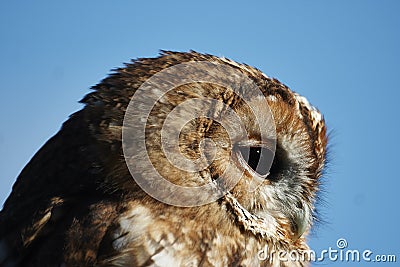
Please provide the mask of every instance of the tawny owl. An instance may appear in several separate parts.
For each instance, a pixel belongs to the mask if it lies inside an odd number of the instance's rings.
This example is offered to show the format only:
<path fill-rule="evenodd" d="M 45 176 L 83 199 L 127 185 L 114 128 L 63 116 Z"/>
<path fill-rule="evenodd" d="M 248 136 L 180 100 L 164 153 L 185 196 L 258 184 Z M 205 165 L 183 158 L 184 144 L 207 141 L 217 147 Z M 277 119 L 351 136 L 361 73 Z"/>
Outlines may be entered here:
<path fill-rule="evenodd" d="M 255 68 L 226 59 L 191 51 L 187 53 L 163 52 L 159 57 L 138 59 L 117 70 L 94 87 L 92 92 L 83 98 L 84 108 L 74 114 L 63 124 L 62 129 L 43 146 L 21 172 L 0 214 L 0 266 L 262 266 L 307 266 L 309 257 L 292 257 L 308 249 L 306 238 L 315 218 L 315 201 L 326 159 L 327 136 L 323 116 L 308 101 L 275 79 L 270 78 Z"/>

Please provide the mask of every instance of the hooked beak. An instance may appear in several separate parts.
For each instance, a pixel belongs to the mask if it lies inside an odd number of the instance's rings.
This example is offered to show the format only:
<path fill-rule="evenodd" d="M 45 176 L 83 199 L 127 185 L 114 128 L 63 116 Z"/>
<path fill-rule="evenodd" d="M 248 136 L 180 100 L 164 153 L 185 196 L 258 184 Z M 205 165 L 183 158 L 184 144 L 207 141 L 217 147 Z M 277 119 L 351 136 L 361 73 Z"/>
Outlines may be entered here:
<path fill-rule="evenodd" d="M 291 239 L 294 241 L 300 238 L 306 231 L 307 230 L 310 223 L 310 213 L 307 207 L 302 207 L 304 208 L 297 208 L 294 214 L 292 221 L 292 235 Z"/>

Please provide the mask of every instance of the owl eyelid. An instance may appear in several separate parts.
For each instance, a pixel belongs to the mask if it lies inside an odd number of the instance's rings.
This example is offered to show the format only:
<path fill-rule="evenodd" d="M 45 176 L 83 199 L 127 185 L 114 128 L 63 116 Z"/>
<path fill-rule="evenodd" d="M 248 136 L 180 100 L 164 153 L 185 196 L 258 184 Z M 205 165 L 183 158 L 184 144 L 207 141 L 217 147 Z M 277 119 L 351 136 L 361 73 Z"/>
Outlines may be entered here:
<path fill-rule="evenodd" d="M 273 143 L 271 142 L 262 142 L 258 140 L 250 139 L 243 141 L 236 142 L 235 146 L 242 147 L 257 147 L 266 148 L 272 151 L 273 150 Z"/>

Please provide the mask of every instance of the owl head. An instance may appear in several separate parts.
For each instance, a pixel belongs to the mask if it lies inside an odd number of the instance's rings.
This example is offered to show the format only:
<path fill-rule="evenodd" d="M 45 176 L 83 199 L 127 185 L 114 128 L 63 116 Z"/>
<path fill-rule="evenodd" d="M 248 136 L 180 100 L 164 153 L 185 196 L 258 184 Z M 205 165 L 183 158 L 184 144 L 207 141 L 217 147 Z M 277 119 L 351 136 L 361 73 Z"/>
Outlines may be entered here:
<path fill-rule="evenodd" d="M 192 207 L 217 202 L 224 206 L 243 229 L 265 240 L 285 247 L 304 242 L 304 235 L 310 230 L 315 212 L 315 201 L 319 186 L 319 180 L 325 165 L 327 140 L 325 123 L 322 114 L 305 99 L 275 79 L 270 78 L 259 70 L 227 59 L 192 52 L 181 53 L 165 51 L 159 58 L 140 59 L 119 70 L 94 88 L 95 92 L 83 99 L 88 108 L 107 110 L 114 115 L 107 117 L 106 127 L 100 128 L 94 124 L 99 136 L 109 141 L 111 136 L 116 135 L 121 142 L 125 163 L 131 174 L 116 179 L 112 178 L 109 183 L 128 188 L 138 187 L 157 201 L 180 207 Z M 113 88 L 118 88 L 118 94 L 122 97 L 116 97 Z"/>

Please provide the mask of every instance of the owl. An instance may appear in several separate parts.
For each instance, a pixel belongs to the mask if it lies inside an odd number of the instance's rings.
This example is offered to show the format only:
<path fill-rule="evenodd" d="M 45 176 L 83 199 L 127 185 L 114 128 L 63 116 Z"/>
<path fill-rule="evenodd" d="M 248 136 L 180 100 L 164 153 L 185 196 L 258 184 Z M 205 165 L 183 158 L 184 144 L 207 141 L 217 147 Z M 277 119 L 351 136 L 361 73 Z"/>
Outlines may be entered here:
<path fill-rule="evenodd" d="M 307 266 L 312 259 L 306 238 L 316 218 L 315 207 L 320 181 L 326 161 L 327 137 L 324 119 L 320 112 L 303 97 L 255 68 L 226 59 L 193 51 L 185 52 L 162 51 L 157 58 L 139 58 L 116 70 L 94 87 L 81 101 L 85 107 L 70 116 L 58 133 L 41 148 L 20 173 L 0 214 L 0 266 L 187 266 Z"/>

